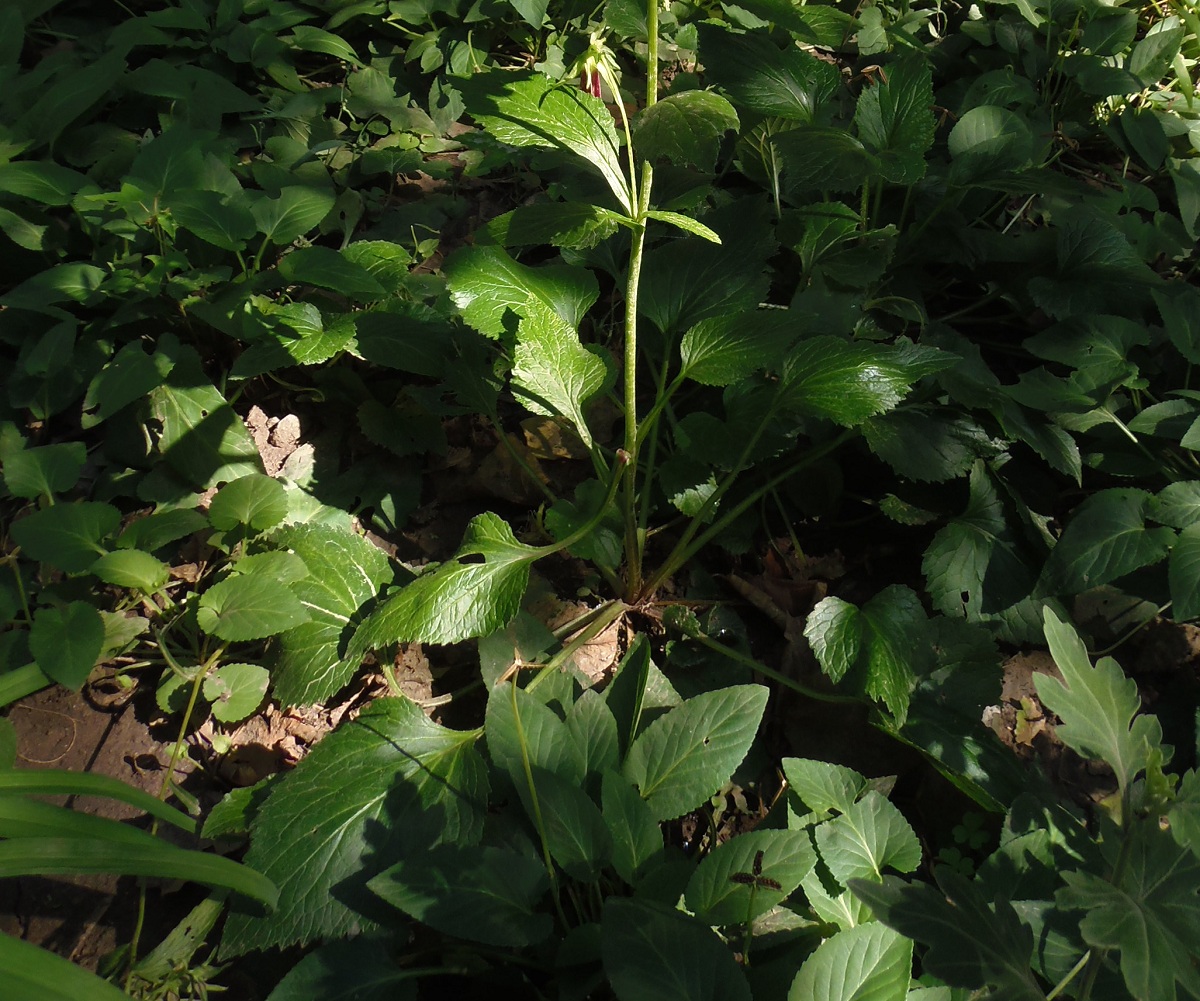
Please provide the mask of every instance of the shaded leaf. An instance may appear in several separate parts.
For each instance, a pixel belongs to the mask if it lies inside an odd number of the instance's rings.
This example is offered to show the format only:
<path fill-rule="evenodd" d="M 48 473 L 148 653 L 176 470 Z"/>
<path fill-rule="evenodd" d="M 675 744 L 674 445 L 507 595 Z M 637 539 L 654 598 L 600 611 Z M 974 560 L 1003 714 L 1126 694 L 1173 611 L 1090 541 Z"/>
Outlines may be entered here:
<path fill-rule="evenodd" d="M 752 310 L 731 315 L 717 316 L 702 320 L 685 333 L 680 343 L 681 375 L 707 385 L 726 386 L 738 382 L 761 369 L 772 369 L 800 334 L 798 322 L 789 311 L 771 310 Z"/>
<path fill-rule="evenodd" d="M 3 476 L 6 487 L 13 496 L 30 499 L 62 493 L 72 488 L 78 480 L 86 458 L 86 447 L 81 441 L 15 450 L 8 453 L 4 462 Z"/>
<path fill-rule="evenodd" d="M 764 914 L 791 894 L 817 862 L 808 831 L 761 830 L 745 833 L 720 844 L 700 862 L 688 883 L 685 898 L 687 906 L 702 922 L 716 926 L 744 924 Z M 770 883 L 753 886 L 754 877 L 766 878 Z M 751 881 L 742 881 L 750 875 Z"/>
<path fill-rule="evenodd" d="M 912 967 L 912 940 L 877 922 L 841 930 L 823 942 L 805 962 L 792 984 L 788 994 L 789 1001 L 902 1001 L 907 998 Z"/>
<path fill-rule="evenodd" d="M 48 563 L 67 573 L 82 573 L 88 570 L 98 557 L 107 551 L 101 543 L 116 531 L 120 523 L 120 513 L 115 507 L 103 503 L 87 501 L 70 504 L 62 503 L 37 511 L 13 523 L 10 530 L 13 541 L 20 546 L 26 558 Z"/>
<path fill-rule="evenodd" d="M 241 527 L 257 531 L 262 531 L 275 525 L 286 516 L 288 509 L 284 486 L 277 480 L 260 473 L 253 473 L 241 477 L 220 488 L 212 499 L 209 509 L 209 520 L 214 527 L 226 531 Z"/>
<path fill-rule="evenodd" d="M 713 92 L 693 90 L 667 96 L 641 111 L 635 119 L 633 132 L 635 147 L 641 157 L 651 160 L 662 158 L 681 166 L 691 164 L 703 170 L 711 169 L 716 159 L 720 144 L 726 132 L 736 131 L 739 126 L 738 116 L 728 101 Z"/>
<path fill-rule="evenodd" d="M 37 610 L 29 635 L 30 651 L 42 672 L 51 679 L 75 691 L 79 691 L 89 675 L 103 647 L 105 628 L 100 612 L 87 601 L 75 601 L 60 607 L 48 607 Z"/>

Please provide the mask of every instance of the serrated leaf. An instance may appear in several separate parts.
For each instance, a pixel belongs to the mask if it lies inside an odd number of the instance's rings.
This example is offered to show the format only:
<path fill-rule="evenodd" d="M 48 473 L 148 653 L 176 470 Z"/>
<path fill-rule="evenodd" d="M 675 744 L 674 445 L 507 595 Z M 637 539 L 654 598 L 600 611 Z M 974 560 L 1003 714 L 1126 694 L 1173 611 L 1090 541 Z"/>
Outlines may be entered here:
<path fill-rule="evenodd" d="M 858 191 L 865 180 L 880 171 L 879 159 L 856 138 L 841 129 L 814 125 L 805 125 L 783 132 L 777 132 L 770 136 L 769 143 L 778 155 L 788 190 L 801 191 Z"/>
<path fill-rule="evenodd" d="M 618 227 L 629 222 L 624 216 L 611 210 L 581 202 L 550 202 L 521 206 L 489 222 L 484 231 L 502 246 L 532 246 L 545 244 L 576 249 L 589 249 L 616 232 Z"/>
<path fill-rule="evenodd" d="M 1187 847 L 1180 848 L 1158 825 L 1142 822 L 1123 836 L 1130 840 L 1116 884 L 1090 872 L 1067 870 L 1061 874 L 1067 886 L 1054 895 L 1058 907 L 1085 912 L 1079 927 L 1085 941 L 1094 948 L 1119 950 L 1121 972 L 1132 997 L 1174 999 L 1178 982 L 1191 996 L 1200 996 L 1200 973 L 1195 966 L 1200 938 L 1200 859 Z M 1116 866 L 1116 845 L 1106 848 L 1109 864 Z"/>
<path fill-rule="evenodd" d="M 559 317 L 573 331 L 599 295 L 596 278 L 584 269 L 571 266 L 555 265 L 533 268 L 518 263 L 501 248 L 492 246 L 460 249 L 447 263 L 445 271 L 454 301 L 468 323 L 484 335 L 495 338 L 515 327 L 505 322 L 507 312 L 526 317 L 539 304 Z"/>
<path fill-rule="evenodd" d="M 970 473 L 970 493 L 966 511 L 937 532 L 925 553 L 922 566 L 927 588 L 935 608 L 946 615 L 966 616 L 969 621 L 978 621 L 988 614 L 1011 607 L 1029 594 L 1035 582 L 1035 574 L 1022 554 L 1019 539 L 1005 516 L 1001 500 L 984 463 L 979 460 Z"/>
<path fill-rule="evenodd" d="M 852 768 L 824 761 L 788 757 L 781 762 L 788 784 L 810 810 L 822 814 L 835 810 L 843 814 L 847 813 L 868 786 L 866 778 Z"/>
<path fill-rule="evenodd" d="M 1181 531 L 1171 551 L 1168 563 L 1168 578 L 1172 600 L 1171 615 L 1177 621 L 1200 618 L 1200 525 L 1193 525 Z"/>
<path fill-rule="evenodd" d="M 836 598 L 825 598 L 815 607 L 806 624 L 805 634 L 824 672 L 837 683 L 853 670 L 866 694 L 885 703 L 899 726 L 903 724 L 916 678 L 928 667 L 931 656 L 927 618 L 916 594 L 907 587 L 893 584 L 859 608 Z"/>
<path fill-rule="evenodd" d="M 956 358 L 935 348 L 887 346 L 824 335 L 803 340 L 785 359 L 780 378 L 778 406 L 816 416 L 824 417 L 844 426 L 853 427 L 896 406 L 920 378 L 951 366 Z"/>
<path fill-rule="evenodd" d="M 334 206 L 335 196 L 329 190 L 301 185 L 290 185 L 280 189 L 278 197 L 273 198 L 265 196 L 254 202 L 251 207 L 251 213 L 258 230 L 267 240 L 277 245 L 286 245 L 315 228 Z"/>
<path fill-rule="evenodd" d="M 457 82 L 468 111 L 491 136 L 508 145 L 558 149 L 574 153 L 605 178 L 624 211 L 633 217 L 633 198 L 621 165 L 616 129 L 612 118 L 602 102 L 576 87 L 559 85 L 540 75 L 493 70 Z"/>
<path fill-rule="evenodd" d="M 701 57 L 708 79 L 722 88 L 738 104 L 761 114 L 811 122 L 823 105 L 831 99 L 841 84 L 840 75 L 836 67 L 794 47 L 781 50 L 762 33 L 736 34 L 716 25 L 701 23 L 698 27 Z"/>
<path fill-rule="evenodd" d="M 612 897 L 605 904 L 602 923 L 602 950 L 605 972 L 618 1001 L 750 1001 L 751 994 L 743 974 L 725 945 L 710 928 L 678 911 L 638 900 Z"/>
<path fill-rule="evenodd" d="M 369 649 L 381 649 L 395 642 L 451 643 L 496 632 L 516 615 L 529 580 L 530 563 L 544 554 L 541 550 L 518 543 L 508 524 L 494 514 L 486 513 L 471 520 L 455 558 L 422 575 L 381 606 L 359 627 L 350 645 L 349 656 L 356 656 Z M 464 562 L 467 557 L 483 557 L 483 562 Z"/>
<path fill-rule="evenodd" d="M 37 610 L 29 635 L 29 649 L 41 671 L 49 678 L 75 691 L 79 691 L 89 675 L 103 647 L 105 628 L 100 612 L 87 601 L 75 601 L 60 607 L 48 607 Z"/>
<path fill-rule="evenodd" d="M 719 845 L 701 861 L 688 883 L 685 898 L 687 906 L 702 922 L 715 926 L 744 924 L 764 914 L 791 894 L 816 863 L 816 856 L 807 831 L 763 830 L 742 834 Z M 753 881 L 758 876 L 771 882 L 754 886 Z M 751 881 L 741 881 L 748 875 Z"/>
<path fill-rule="evenodd" d="M 307 621 L 310 616 L 291 589 L 268 576 L 235 574 L 210 587 L 201 597 L 197 612 L 197 624 L 207 633 L 232 642 L 262 639 L 285 631 Z"/>
<path fill-rule="evenodd" d="M 1046 675 L 1036 675 L 1034 679 L 1040 701 L 1063 721 L 1054 731 L 1060 740 L 1086 757 L 1100 758 L 1111 766 L 1123 791 L 1150 762 L 1152 755 L 1162 752 L 1162 731 L 1157 717 L 1150 715 L 1137 716 L 1142 707 L 1136 683 L 1124 675 L 1116 661 L 1109 657 L 1101 658 L 1093 668 L 1085 647 L 1075 631 L 1047 608 L 1044 613 L 1046 639 L 1051 653 L 1063 676 L 1063 681 Z"/>
<path fill-rule="evenodd" d="M 711 317 L 701 321 L 686 332 L 680 343 L 681 375 L 706 385 L 725 386 L 738 382 L 759 370 L 773 368 L 799 335 L 797 320 L 788 311 L 772 310 L 753 310 L 730 315 Z"/>
<path fill-rule="evenodd" d="M 281 890 L 278 910 L 268 918 L 255 918 L 236 912 L 229 917 L 222 944 L 222 955 L 346 935 L 373 924 L 362 915 L 373 911 L 366 881 L 412 851 L 422 860 L 440 840 L 470 846 L 481 837 L 488 792 L 486 767 L 474 746 L 478 732 L 454 732 L 430 722 L 418 706 L 404 699 L 383 699 L 372 702 L 357 718 L 326 737 L 272 791 L 254 819 L 247 863 L 274 880 Z"/>
<path fill-rule="evenodd" d="M 603 774 L 601 795 L 603 820 L 612 837 L 612 864 L 617 873 L 626 883 L 633 884 L 647 866 L 662 855 L 663 847 L 663 835 L 652 810 L 634 787 L 616 771 L 608 771 Z"/>
<path fill-rule="evenodd" d="M 577 784 L 582 783 L 586 772 L 586 757 L 583 749 L 577 744 L 565 722 L 549 708 L 513 683 L 506 683 L 492 688 L 488 701 L 485 726 L 489 753 L 494 763 L 506 772 L 519 789 L 528 785 L 526 767 L 540 769 Z"/>
<path fill-rule="evenodd" d="M 841 930 L 823 942 L 805 962 L 789 989 L 787 1001 L 903 1001 L 908 995 L 912 966 L 912 940 L 877 922 Z"/>
<path fill-rule="evenodd" d="M 273 645 L 272 678 L 274 697 L 285 706 L 306 705 L 326 701 L 348 682 L 361 661 L 343 652 L 361 610 L 392 576 L 387 556 L 365 538 L 324 525 L 293 525 L 281 529 L 272 535 L 272 542 L 295 552 L 308 566 L 319 569 L 293 584 L 291 589 L 311 617 L 309 621 L 279 634 Z"/>
<path fill-rule="evenodd" d="M 1129 488 L 1110 488 L 1089 496 L 1075 511 L 1045 564 L 1038 587 L 1040 595 L 1071 595 L 1111 582 L 1139 568 L 1159 562 L 1166 556 L 1175 539 L 1175 534 L 1170 528 L 1148 528 L 1145 523 L 1150 510 L 1152 496 L 1145 491 Z"/>
<path fill-rule="evenodd" d="M 1147 516 L 1154 521 L 1179 529 L 1185 529 L 1200 522 L 1200 480 L 1172 482 L 1156 495 L 1150 505 Z"/>
<path fill-rule="evenodd" d="M 704 693 L 689 700 L 653 722 L 634 741 L 625 759 L 622 774 L 637 786 L 659 820 L 673 819 L 693 809 L 720 788 L 745 757 L 753 740 L 765 709 L 767 690 L 761 686 L 741 685 Z"/>
<path fill-rule="evenodd" d="M 913 872 L 921 861 L 921 846 L 912 828 L 897 808 L 881 794 L 872 789 L 840 816 L 821 824 L 815 831 L 816 842 L 822 859 L 836 879 L 845 885 L 852 879 L 882 879 L 884 869 L 893 868 L 901 872 Z"/>
<path fill-rule="evenodd" d="M 115 507 L 103 503 L 86 501 L 71 504 L 60 503 L 13 522 L 10 531 L 13 539 L 27 558 L 48 563 L 67 573 L 82 573 L 88 570 L 98 557 L 106 552 L 102 542 L 115 532 L 120 522 L 120 513 Z"/>
<path fill-rule="evenodd" d="M 1001 450 L 1000 445 L 974 421 L 962 414 L 946 415 L 920 410 L 903 410 L 870 419 L 863 426 L 864 437 L 872 451 L 891 466 L 901 477 L 920 482 L 942 482 L 963 476 L 970 470 L 978 457 L 989 457 Z"/>
<path fill-rule="evenodd" d="M 432 928 L 460 938 L 501 947 L 515 948 L 535 944 L 548 936 L 554 924 L 549 914 L 535 911 L 550 886 L 543 862 L 512 850 L 488 846 L 465 848 L 459 845 L 443 844 L 404 860 L 371 879 L 368 887 L 384 900 Z"/>
<path fill-rule="evenodd" d="M 555 313 L 539 304 L 529 303 L 518 327 L 512 373 L 514 393 L 522 404 L 534 414 L 567 417 L 586 446 L 592 448 L 593 441 L 584 413 L 584 405 L 602 389 L 607 379 L 607 369 L 602 359 L 580 343 L 577 333 Z"/>
<path fill-rule="evenodd" d="M 616 720 L 605 699 L 593 689 L 587 689 L 575 702 L 566 718 L 567 727 L 575 743 L 582 751 L 585 758 L 585 771 L 589 774 L 601 774 L 619 767 L 620 755 Z"/>
<path fill-rule="evenodd" d="M 879 158 L 881 173 L 886 180 L 899 184 L 910 185 L 923 178 L 926 168 L 924 155 L 933 144 L 935 125 L 931 66 L 927 59 L 914 53 L 888 63 L 885 77 L 862 91 L 857 102 L 854 121 L 860 138 Z"/>
<path fill-rule="evenodd" d="M 721 245 L 723 240 L 714 230 L 692 218 L 677 212 L 650 209 L 645 213 L 646 218 L 664 222 L 691 235 L 700 237 L 710 243 Z"/>
<path fill-rule="evenodd" d="M 288 508 L 286 495 L 283 485 L 278 480 L 260 473 L 252 473 L 237 479 L 220 488 L 212 499 L 209 509 L 209 521 L 215 528 L 225 531 L 243 527 L 256 531 L 263 531 L 279 523 L 287 514 Z"/>
<path fill-rule="evenodd" d="M 635 118 L 633 132 L 635 146 L 640 156 L 651 161 L 661 158 L 681 167 L 690 164 L 704 170 L 710 170 L 715 162 L 725 132 L 738 130 L 739 121 L 736 111 L 725 99 L 710 91 L 693 90 L 667 96 L 641 111 Z"/>
<path fill-rule="evenodd" d="M 90 572 L 107 583 L 122 587 L 134 589 L 149 593 L 156 591 L 165 584 L 169 576 L 169 569 L 166 564 L 144 551 L 133 549 L 121 549 L 104 554 L 91 565 Z"/>
<path fill-rule="evenodd" d="M 69 204 L 76 192 L 89 183 L 87 176 L 49 160 L 17 161 L 0 164 L 0 191 L 15 198 L 24 198 L 47 206 L 63 206 Z"/>
<path fill-rule="evenodd" d="M 923 960 L 924 969 L 952 986 L 975 990 L 987 985 L 997 988 L 1004 1001 L 1046 1001 L 1032 972 L 1033 936 L 1006 901 L 998 901 L 993 909 L 969 880 L 943 865 L 934 872 L 940 888 L 922 883 L 905 883 L 890 877 L 881 885 L 867 880 L 853 880 L 849 888 L 870 906 L 879 920 L 901 934 L 930 946 Z"/>
<path fill-rule="evenodd" d="M 203 695 L 211 704 L 213 717 L 222 723 L 234 723 L 246 718 L 263 703 L 270 678 L 268 671 L 259 665 L 243 663 L 231 663 L 222 665 L 203 681 Z"/>
<path fill-rule="evenodd" d="M 307 284 L 335 291 L 355 301 L 364 303 L 384 298 L 386 291 L 367 269 L 347 255 L 325 247 L 313 246 L 296 250 L 282 258 L 278 266 L 279 274 L 290 282 Z"/>
<path fill-rule="evenodd" d="M 3 473 L 5 484 L 13 496 L 31 499 L 67 492 L 76 484 L 86 459 L 86 446 L 81 442 L 72 442 L 11 451 L 5 458 Z"/>

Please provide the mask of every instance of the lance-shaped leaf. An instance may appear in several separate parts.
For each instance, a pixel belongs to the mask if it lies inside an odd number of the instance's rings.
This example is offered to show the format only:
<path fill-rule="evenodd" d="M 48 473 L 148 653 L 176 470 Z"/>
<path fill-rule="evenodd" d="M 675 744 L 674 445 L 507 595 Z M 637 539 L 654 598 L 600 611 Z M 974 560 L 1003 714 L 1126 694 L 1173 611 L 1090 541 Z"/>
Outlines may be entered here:
<path fill-rule="evenodd" d="M 736 112 L 726 99 L 710 91 L 691 90 L 668 96 L 640 112 L 634 122 L 634 140 L 639 156 L 651 160 L 662 158 L 680 166 L 691 164 L 703 170 L 710 170 L 715 162 L 721 141 L 726 132 L 737 129 L 740 123 Z"/>
<path fill-rule="evenodd" d="M 921 847 L 916 835 L 900 811 L 880 793 L 872 790 L 840 816 L 817 827 L 815 835 L 822 859 L 835 877 L 843 884 L 854 878 L 881 879 L 884 869 L 890 867 L 902 872 L 912 872 L 921 861 Z"/>
<path fill-rule="evenodd" d="M 481 837 L 488 790 L 486 766 L 474 746 L 479 733 L 447 730 L 427 719 L 419 707 L 405 699 L 381 699 L 370 704 L 361 715 L 326 738 L 271 793 L 254 818 L 247 863 L 274 880 L 280 891 L 278 910 L 267 919 L 236 913 L 231 915 L 222 944 L 223 955 L 236 955 L 255 949 L 347 935 L 372 924 L 362 916 L 372 911 L 373 898 L 366 885 L 370 878 L 417 849 L 423 851 L 443 841 L 473 846 Z"/>
<path fill-rule="evenodd" d="M 844 426 L 852 427 L 895 407 L 919 379 L 953 365 L 956 357 L 938 349 L 905 343 L 893 346 L 846 340 L 835 336 L 823 335 L 802 341 L 785 360 L 781 374 L 778 405 L 810 415 L 824 417 Z"/>
<path fill-rule="evenodd" d="M 559 85 L 539 74 L 493 70 L 456 82 L 469 112 L 490 135 L 509 145 L 558 149 L 575 153 L 605 178 L 626 213 L 633 216 L 633 197 L 621 165 L 618 140 L 614 122 L 603 102 L 576 87 Z"/>
<path fill-rule="evenodd" d="M 608 371 L 602 359 L 580 343 L 577 333 L 556 314 L 538 303 L 529 303 L 519 325 L 512 374 L 515 394 L 527 409 L 537 414 L 565 417 L 571 421 L 584 444 L 590 448 L 593 441 L 584 413 L 584 405 L 604 388 Z"/>
<path fill-rule="evenodd" d="M 470 325 L 486 336 L 495 338 L 512 329 L 511 318 L 505 319 L 508 312 L 524 317 L 539 304 L 554 313 L 570 328 L 575 329 L 600 293 L 594 275 L 582 268 L 558 265 L 533 268 L 520 264 L 498 246 L 478 246 L 461 249 L 448 261 L 445 270 L 454 302 Z"/>
<path fill-rule="evenodd" d="M 788 994 L 788 1001 L 903 1001 L 907 997 L 912 969 L 912 940 L 879 923 L 870 923 L 842 930 L 821 944 L 805 962 L 792 984 Z"/>
<path fill-rule="evenodd" d="M 1112 767 L 1122 790 L 1163 751 L 1161 725 L 1154 715 L 1137 716 L 1141 703 L 1136 682 L 1125 676 L 1116 661 L 1109 657 L 1101 658 L 1093 669 L 1084 645 L 1076 632 L 1047 608 L 1044 613 L 1046 638 L 1052 655 L 1063 676 L 1063 681 L 1044 675 L 1035 675 L 1038 698 L 1063 721 L 1056 729 L 1057 737 L 1082 755 L 1102 759 Z"/>
<path fill-rule="evenodd" d="M 1175 539 L 1175 533 L 1170 528 L 1150 528 L 1144 523 L 1151 509 L 1153 497 L 1144 491 L 1127 488 L 1111 488 L 1092 495 L 1077 508 L 1046 563 L 1037 590 L 1042 595 L 1075 594 L 1110 582 L 1144 566 L 1156 563 L 1166 556 Z"/>
<path fill-rule="evenodd" d="M 1065 871 L 1062 875 L 1067 884 L 1054 898 L 1060 907 L 1086 912 L 1079 926 L 1085 941 L 1094 948 L 1119 950 L 1121 972 L 1133 998 L 1175 998 L 1177 981 L 1192 997 L 1200 996 L 1200 974 L 1196 962 L 1200 955 L 1200 861 L 1188 847 L 1181 847 L 1155 823 L 1138 823 L 1125 837 L 1131 838 L 1122 867 L 1115 865 L 1121 838 L 1103 846 L 1109 864 L 1120 873 L 1116 884 L 1088 872 Z"/>
<path fill-rule="evenodd" d="M 753 685 L 741 685 L 702 694 L 675 708 L 649 725 L 631 745 L 622 770 L 623 775 L 637 786 L 659 820 L 671 820 L 693 809 L 719 789 L 745 757 L 756 734 L 766 703 L 767 689 Z"/>
<path fill-rule="evenodd" d="M 852 880 L 849 889 L 868 904 L 880 921 L 906 936 L 929 945 L 923 968 L 953 986 L 976 990 L 986 985 L 998 989 L 992 996 L 1005 1001 L 1044 1001 L 1045 997 L 1030 969 L 1033 950 L 1033 935 L 1006 901 L 997 901 L 994 910 L 967 878 L 944 866 L 935 870 L 940 889 L 923 883 L 904 883 L 890 877 L 882 884 L 866 880 Z"/>
<path fill-rule="evenodd" d="M 411 582 L 375 612 L 358 628 L 350 645 L 349 656 L 357 656 L 369 649 L 378 649 L 396 642 L 452 643 L 492 633 L 506 625 L 515 616 L 528 583 L 531 562 L 544 554 L 542 550 L 519 543 L 507 523 L 493 513 L 485 513 L 471 520 L 455 558 Z"/>

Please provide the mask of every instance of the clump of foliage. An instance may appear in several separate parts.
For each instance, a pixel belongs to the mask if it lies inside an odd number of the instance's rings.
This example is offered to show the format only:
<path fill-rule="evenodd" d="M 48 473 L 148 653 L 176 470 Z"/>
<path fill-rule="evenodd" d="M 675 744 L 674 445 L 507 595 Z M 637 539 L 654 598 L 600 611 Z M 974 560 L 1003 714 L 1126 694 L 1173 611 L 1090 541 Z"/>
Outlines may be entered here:
<path fill-rule="evenodd" d="M 54 681 L 79 690 L 96 666 L 121 657 L 120 681 L 153 671 L 161 709 L 182 714 L 176 753 L 203 712 L 231 725 L 270 699 L 297 706 L 331 699 L 372 655 L 386 665 L 397 643 L 476 643 L 487 706 L 475 729 L 449 730 L 405 700 L 378 700 L 281 779 L 233 794 L 204 820 L 205 835 L 249 834 L 248 866 L 207 880 L 279 906 L 266 917 L 235 901 L 220 954 L 324 941 L 271 996 L 296 1001 L 357 979 L 417 997 L 423 979 L 502 977 L 541 996 L 883 998 L 1176 996 L 1196 993 L 1195 734 L 1173 756 L 1112 660 L 1092 668 L 1067 622 L 1072 601 L 1105 588 L 1125 604 L 1127 625 L 1200 616 L 1200 397 L 1189 381 L 1200 350 L 1195 248 L 1200 207 L 1194 75 L 1200 27 L 1192 10 L 1025 3 L 945 11 L 933 6 L 607 4 L 596 10 L 542 2 L 203 0 L 140 4 L 124 18 L 73 2 L 18 0 L 0 14 L 0 227 L 7 242 L 0 334 L 9 373 L 0 411 L 6 525 L 0 591 L 0 705 Z M 759 828 L 685 857 L 664 848 L 660 825 L 704 806 L 753 755 L 768 693 L 761 680 L 806 698 L 860 702 L 874 727 L 918 751 L 984 809 L 1006 816 L 1001 846 L 971 878 L 943 867 L 919 883 L 920 844 L 881 782 L 829 763 L 784 757 L 787 792 Z M 703 606 L 705 571 L 754 548 L 762 525 L 782 520 L 798 552 L 812 527 L 866 516 L 925 553 L 918 573 L 855 604 L 836 594 L 820 601 L 802 626 L 824 688 L 756 661 L 734 612 Z M 469 416 L 528 467 L 508 432 L 522 410 L 563 434 L 588 470 L 564 495 L 526 468 L 546 504 L 516 517 L 477 511 L 456 551 L 439 565 L 401 566 L 355 530 L 395 534 L 422 500 L 424 462 L 449 451 L 444 422 Z M 997 644 L 1038 643 L 1044 630 L 1065 680 L 1039 688 L 1066 745 L 1113 767 L 1119 799 L 1090 827 L 1014 763 L 979 719 L 999 688 Z M 587 563 L 599 600 L 557 637 L 522 609 L 534 565 L 568 554 Z M 268 469 L 242 419 L 251 403 L 283 400 L 322 429 L 278 469 Z M 668 634 L 659 656 L 640 635 L 603 691 L 572 668 L 576 649 L 618 619 Z M 196 941 L 128 963 L 125 984 L 148 991 Z M 506 184 L 516 193 L 494 218 L 477 218 L 461 184 Z M 416 200 L 402 190 L 415 177 L 443 186 Z M 66 838 L 82 817 L 39 819 Z"/>

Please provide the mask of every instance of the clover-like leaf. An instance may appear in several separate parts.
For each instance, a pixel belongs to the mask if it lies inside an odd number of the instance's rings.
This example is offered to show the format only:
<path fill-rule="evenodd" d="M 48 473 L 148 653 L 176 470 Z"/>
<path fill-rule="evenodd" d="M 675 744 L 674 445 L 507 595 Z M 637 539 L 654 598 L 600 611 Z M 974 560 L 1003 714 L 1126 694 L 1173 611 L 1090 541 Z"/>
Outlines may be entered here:
<path fill-rule="evenodd" d="M 506 523 L 495 514 L 486 513 L 471 520 L 455 558 L 414 580 L 381 606 L 358 628 L 349 648 L 350 657 L 397 642 L 450 643 L 485 635 L 500 629 L 515 616 L 528 583 L 531 562 L 544 554 L 542 550 L 519 543 Z"/>
<path fill-rule="evenodd" d="M 750 748 L 765 709 L 767 689 L 753 685 L 742 685 L 704 693 L 689 700 L 653 722 L 633 741 L 623 765 L 622 774 L 637 786 L 659 820 L 671 820 L 693 809 L 720 788 L 741 762 Z"/>
<path fill-rule="evenodd" d="M 1125 675 L 1114 659 L 1102 657 L 1093 668 L 1079 635 L 1048 608 L 1044 612 L 1046 640 L 1063 677 L 1062 681 L 1047 675 L 1036 675 L 1034 679 L 1040 701 L 1062 720 L 1055 734 L 1066 744 L 1083 755 L 1104 760 L 1112 767 L 1122 791 L 1149 765 L 1153 756 L 1162 752 L 1162 729 L 1156 716 L 1138 714 L 1142 706 L 1136 683 Z"/>
<path fill-rule="evenodd" d="M 477 731 L 451 731 L 430 721 L 419 707 L 405 699 L 383 699 L 372 702 L 357 718 L 323 739 L 271 793 L 254 817 L 247 864 L 273 879 L 280 889 L 279 909 L 266 919 L 235 912 L 228 921 L 221 954 L 236 955 L 258 948 L 336 938 L 374 924 L 362 916 L 375 899 L 366 887 L 369 879 L 414 851 L 420 859 L 440 841 L 470 846 L 481 837 L 488 792 L 486 767 L 475 747 Z"/>

